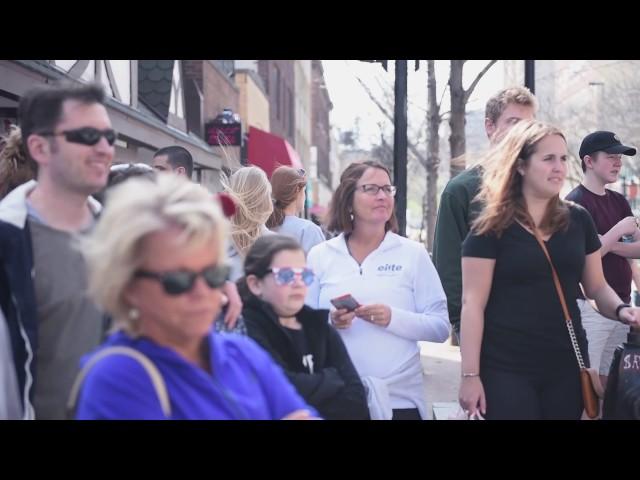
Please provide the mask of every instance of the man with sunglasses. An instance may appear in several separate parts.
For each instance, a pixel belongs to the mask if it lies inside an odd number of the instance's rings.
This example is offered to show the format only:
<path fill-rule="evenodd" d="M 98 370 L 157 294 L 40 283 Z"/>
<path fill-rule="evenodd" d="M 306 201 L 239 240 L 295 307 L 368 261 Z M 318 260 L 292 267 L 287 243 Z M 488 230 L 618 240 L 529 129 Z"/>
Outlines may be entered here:
<path fill-rule="evenodd" d="M 96 347 L 102 339 L 105 327 L 105 316 L 86 295 L 87 281 L 84 260 L 74 244 L 80 235 L 93 227 L 101 205 L 89 196 L 105 187 L 113 158 L 116 136 L 107 113 L 103 89 L 97 85 L 45 85 L 29 91 L 21 98 L 18 113 L 25 150 L 38 167 L 37 179 L 18 187 L 0 203 L 0 303 L 10 337 L 23 419 L 64 419 L 66 401 L 82 355 Z"/>

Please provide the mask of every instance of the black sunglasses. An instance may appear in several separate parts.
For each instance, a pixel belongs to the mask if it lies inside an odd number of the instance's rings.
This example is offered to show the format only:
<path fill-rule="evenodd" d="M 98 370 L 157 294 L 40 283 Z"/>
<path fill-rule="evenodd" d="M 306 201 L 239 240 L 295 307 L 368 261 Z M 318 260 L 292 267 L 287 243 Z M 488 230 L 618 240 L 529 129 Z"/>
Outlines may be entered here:
<path fill-rule="evenodd" d="M 67 130 L 60 132 L 43 132 L 39 135 L 46 136 L 64 136 L 68 142 L 91 146 L 96 145 L 104 135 L 109 145 L 113 145 L 117 137 L 117 133 L 112 129 L 101 130 L 91 127 L 85 127 L 72 130 Z"/>
<path fill-rule="evenodd" d="M 230 268 L 226 265 L 212 265 L 199 272 L 195 272 L 187 270 L 182 270 L 171 272 L 159 273 L 142 270 L 137 270 L 134 274 L 134 278 L 147 278 L 159 281 L 162 285 L 166 293 L 170 295 L 179 295 L 190 291 L 193 287 L 197 278 L 201 275 L 209 287 L 213 289 L 222 287 L 228 279 Z"/>

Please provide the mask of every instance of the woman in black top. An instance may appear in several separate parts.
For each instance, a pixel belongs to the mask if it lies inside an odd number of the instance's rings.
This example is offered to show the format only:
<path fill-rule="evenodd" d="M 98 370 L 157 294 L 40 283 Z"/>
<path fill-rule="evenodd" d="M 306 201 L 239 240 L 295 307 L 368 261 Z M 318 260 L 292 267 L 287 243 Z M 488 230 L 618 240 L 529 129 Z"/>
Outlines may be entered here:
<path fill-rule="evenodd" d="M 307 288 L 314 280 L 313 271 L 307 268 L 304 252 L 298 242 L 291 237 L 280 235 L 270 235 L 258 238 L 247 254 L 245 261 L 245 276 L 238 281 L 240 291 L 244 304 L 243 312 L 248 334 L 252 338 L 271 354 L 275 361 L 279 363 L 300 395 L 326 419 L 368 419 L 369 415 L 364 388 L 339 335 L 328 322 L 328 311 L 312 309 L 304 304 Z"/>
<path fill-rule="evenodd" d="M 563 134 L 555 128 L 539 122 L 521 122 L 489 154 L 479 200 L 485 204 L 462 248 L 463 298 L 461 333 L 462 377 L 459 403 L 471 414 L 478 410 L 489 419 L 579 419 L 583 408 L 578 366 L 549 264 L 533 233 L 537 229 L 544 241 L 559 276 L 583 358 L 587 358 L 586 338 L 575 299 L 580 281 L 589 298 L 594 298 L 602 315 L 636 325 L 640 316 L 635 308 L 626 307 L 604 279 L 599 249 L 600 243 L 591 217 L 582 207 L 560 199 L 559 194 L 566 176 L 567 148 Z"/>

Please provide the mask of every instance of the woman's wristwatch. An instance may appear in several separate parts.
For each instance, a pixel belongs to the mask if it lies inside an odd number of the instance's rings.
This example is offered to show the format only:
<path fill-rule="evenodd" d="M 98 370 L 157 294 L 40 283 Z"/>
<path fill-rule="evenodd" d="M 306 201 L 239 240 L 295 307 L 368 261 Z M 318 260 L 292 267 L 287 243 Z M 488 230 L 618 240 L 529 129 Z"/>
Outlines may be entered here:
<path fill-rule="evenodd" d="M 621 309 L 626 308 L 631 308 L 631 305 L 629 304 L 623 303 L 619 305 L 618 306 L 615 311 L 616 318 L 617 318 L 619 322 L 626 323 L 621 320 L 619 314 Z"/>

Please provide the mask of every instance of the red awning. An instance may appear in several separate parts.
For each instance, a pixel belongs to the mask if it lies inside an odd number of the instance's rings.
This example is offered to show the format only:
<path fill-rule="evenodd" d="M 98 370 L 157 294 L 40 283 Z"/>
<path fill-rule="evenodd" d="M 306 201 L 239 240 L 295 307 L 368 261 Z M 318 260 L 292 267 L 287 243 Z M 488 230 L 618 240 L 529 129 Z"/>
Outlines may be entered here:
<path fill-rule="evenodd" d="M 248 163 L 255 165 L 263 169 L 270 179 L 273 170 L 282 165 L 298 168 L 303 168 L 298 155 L 294 148 L 283 138 L 278 136 L 251 126 L 249 129 L 248 148 Z"/>

